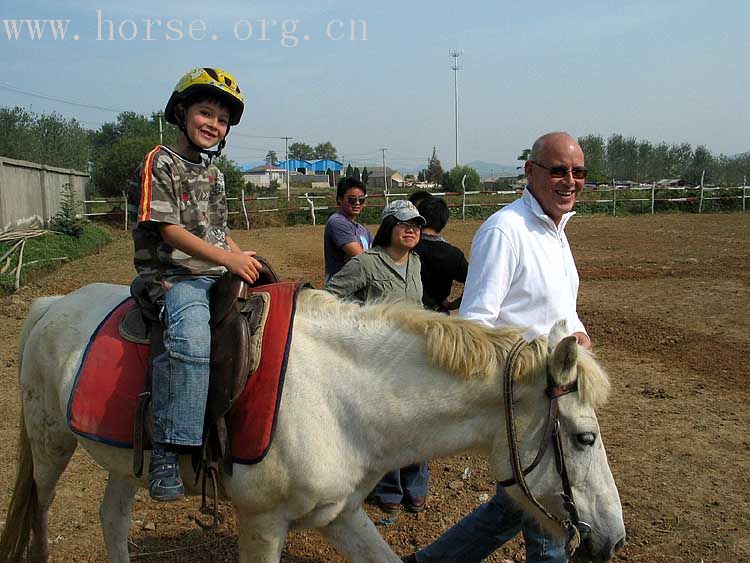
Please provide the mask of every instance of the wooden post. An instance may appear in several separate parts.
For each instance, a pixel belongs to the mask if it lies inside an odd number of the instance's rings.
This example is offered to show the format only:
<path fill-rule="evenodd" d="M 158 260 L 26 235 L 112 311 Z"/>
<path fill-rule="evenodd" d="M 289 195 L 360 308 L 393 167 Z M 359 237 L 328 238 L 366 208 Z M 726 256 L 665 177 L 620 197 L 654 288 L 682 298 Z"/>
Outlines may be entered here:
<path fill-rule="evenodd" d="M 746 209 L 746 177 L 743 177 L 743 182 L 742 209 L 744 213 Z"/>
<path fill-rule="evenodd" d="M 463 191 L 462 200 L 462 220 L 465 221 L 466 196 L 466 190 L 465 183 L 466 175 L 464 175 L 462 179 L 462 193 Z M 480 190 L 481 192 L 481 187 Z"/>
<path fill-rule="evenodd" d="M 705 169 L 702 173 L 700 187 L 699 209 L 699 214 L 702 213 L 704 197 L 704 185 Z"/>
<path fill-rule="evenodd" d="M 313 200 L 309 197 L 307 192 L 306 191 L 304 195 L 310 206 L 310 208 L 312 223 L 314 227 L 316 224 L 315 208 L 314 204 L 314 200 Z"/>
<path fill-rule="evenodd" d="M 651 195 L 651 214 L 654 215 L 655 209 L 655 180 L 652 184 Z"/>
<path fill-rule="evenodd" d="M 127 194 L 125 190 L 123 190 L 122 193 L 124 201 L 124 230 L 127 231 L 128 229 L 128 219 L 127 198 Z"/>
<path fill-rule="evenodd" d="M 246 230 L 250 230 L 250 225 L 249 218 L 245 202 L 245 191 L 244 186 L 241 190 L 241 203 L 244 216 L 246 225 Z"/>
<path fill-rule="evenodd" d="M 616 214 L 616 182 L 614 178 L 613 179 L 613 183 L 612 192 L 613 192 L 612 196 L 612 200 L 613 206 L 612 215 L 615 216 Z"/>

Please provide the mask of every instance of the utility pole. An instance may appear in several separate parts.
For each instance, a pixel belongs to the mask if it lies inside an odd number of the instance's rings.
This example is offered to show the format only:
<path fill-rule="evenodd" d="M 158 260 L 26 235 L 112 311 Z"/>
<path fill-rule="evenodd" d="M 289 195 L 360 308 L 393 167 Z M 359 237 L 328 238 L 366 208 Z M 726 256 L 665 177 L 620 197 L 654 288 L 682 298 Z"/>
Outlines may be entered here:
<path fill-rule="evenodd" d="M 287 199 L 289 202 L 291 198 L 290 191 L 290 173 L 289 164 L 288 145 L 288 141 L 293 137 L 282 137 L 285 141 L 285 157 L 286 179 L 286 183 Z"/>
<path fill-rule="evenodd" d="M 386 203 L 386 207 L 389 203 L 389 188 L 387 178 L 387 172 L 386 163 L 385 152 L 388 148 L 381 148 L 382 154 L 383 173 L 384 185 L 384 191 Z"/>
<path fill-rule="evenodd" d="M 460 59 L 463 54 L 463 51 L 459 49 L 455 49 L 448 52 L 451 59 L 450 69 L 454 71 L 454 102 L 455 124 L 455 156 L 456 166 L 459 166 L 459 153 L 458 130 L 458 126 L 457 77 L 458 70 L 462 70 L 462 63 Z"/>
<path fill-rule="evenodd" d="M 163 131 L 162 118 L 164 114 L 161 110 L 154 115 L 158 118 L 159 128 L 159 135 L 160 139 L 159 144 L 162 145 L 163 143 Z"/>

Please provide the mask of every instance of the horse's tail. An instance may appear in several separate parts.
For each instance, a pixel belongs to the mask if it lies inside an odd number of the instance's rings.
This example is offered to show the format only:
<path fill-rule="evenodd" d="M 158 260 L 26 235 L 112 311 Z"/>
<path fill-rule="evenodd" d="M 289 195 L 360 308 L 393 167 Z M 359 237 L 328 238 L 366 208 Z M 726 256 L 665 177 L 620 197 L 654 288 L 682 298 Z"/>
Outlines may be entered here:
<path fill-rule="evenodd" d="M 21 401 L 20 429 L 17 456 L 17 472 L 12 497 L 9 504 L 5 525 L 0 538 L 0 561 L 7 562 L 21 561 L 29 541 L 32 525 L 37 516 L 38 506 L 37 490 L 34 478 L 34 465 L 30 442 L 24 419 L 23 408 L 23 401 Z M 32 329 L 45 313 L 51 304 L 56 298 L 42 298 L 35 301 L 23 326 L 19 340 L 19 374 L 21 373 L 23 353 L 25 344 Z"/>

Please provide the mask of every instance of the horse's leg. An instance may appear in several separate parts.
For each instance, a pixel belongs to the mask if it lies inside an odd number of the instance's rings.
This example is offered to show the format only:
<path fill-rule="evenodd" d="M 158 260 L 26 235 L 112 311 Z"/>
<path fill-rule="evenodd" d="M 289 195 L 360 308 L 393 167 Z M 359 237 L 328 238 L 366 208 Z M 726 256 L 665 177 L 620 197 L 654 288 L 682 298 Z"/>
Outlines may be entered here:
<path fill-rule="evenodd" d="M 137 486 L 129 481 L 116 476 L 110 473 L 102 502 L 100 506 L 100 517 L 109 563 L 126 563 L 130 561 L 127 542 L 131 519 L 132 506 Z"/>
<path fill-rule="evenodd" d="M 37 496 L 37 509 L 33 512 L 32 527 L 32 535 L 29 550 L 29 559 L 33 562 L 46 562 L 48 558 L 48 513 L 55 496 L 55 489 L 59 479 L 67 466 L 75 450 L 77 442 L 69 431 L 56 433 L 53 425 L 37 434 L 34 428 L 30 428 L 31 449 L 33 453 L 33 473 Z M 41 440 L 36 440 L 33 436 L 42 436 Z"/>
<path fill-rule="evenodd" d="M 236 506 L 236 511 L 238 519 L 238 527 L 240 563 L 279 563 L 284 545 L 289 525 L 288 521 L 276 513 L 253 514 Z"/>
<path fill-rule="evenodd" d="M 362 508 L 360 507 L 352 511 L 341 513 L 338 517 L 320 531 L 333 546 L 354 563 L 400 563 L 401 559 L 394 553 L 383 539 L 373 523 Z"/>

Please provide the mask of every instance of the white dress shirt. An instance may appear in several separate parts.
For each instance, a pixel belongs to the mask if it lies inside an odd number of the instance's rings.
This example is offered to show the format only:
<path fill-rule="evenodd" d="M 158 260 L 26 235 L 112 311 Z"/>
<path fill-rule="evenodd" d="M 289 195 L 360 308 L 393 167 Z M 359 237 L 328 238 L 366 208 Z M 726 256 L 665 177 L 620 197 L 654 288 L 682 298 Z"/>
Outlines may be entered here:
<path fill-rule="evenodd" d="M 576 307 L 579 279 L 574 260 L 563 228 L 574 212 L 563 214 L 559 226 L 546 214 L 527 187 L 520 198 L 491 216 L 477 231 L 471 247 L 468 275 L 459 314 L 463 317 L 475 320 L 489 326 L 513 326 L 529 328 L 524 337 L 529 340 L 540 335 L 547 335 L 556 321 L 565 319 L 570 332 L 586 332 L 576 312 Z"/>

